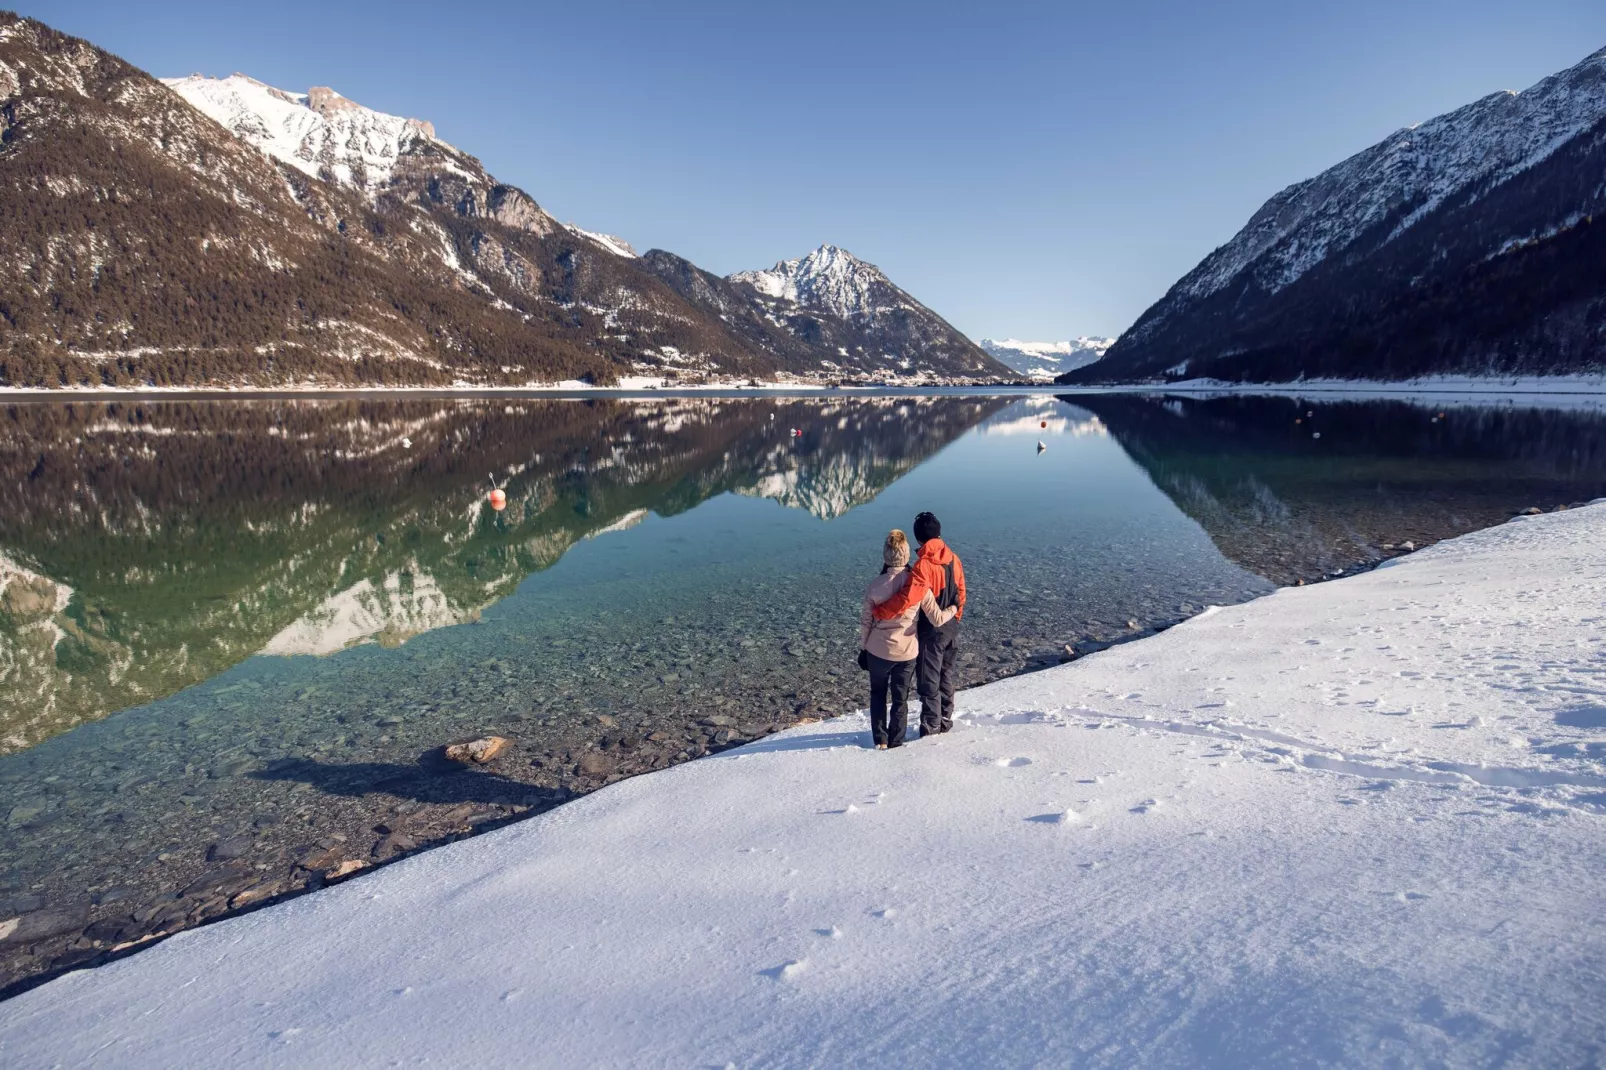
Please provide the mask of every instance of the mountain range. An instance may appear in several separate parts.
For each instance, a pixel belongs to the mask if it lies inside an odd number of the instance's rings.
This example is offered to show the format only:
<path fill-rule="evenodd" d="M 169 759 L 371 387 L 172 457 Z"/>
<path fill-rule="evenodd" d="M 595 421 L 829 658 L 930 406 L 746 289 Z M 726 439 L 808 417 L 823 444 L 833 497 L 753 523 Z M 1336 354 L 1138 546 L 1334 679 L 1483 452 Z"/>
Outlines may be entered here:
<path fill-rule="evenodd" d="M 820 379 L 993 380 L 1008 371 L 871 265 L 829 245 L 765 271 L 718 277 L 660 249 L 639 256 L 623 239 L 558 222 L 527 193 L 490 175 L 477 159 L 440 138 L 430 123 L 369 110 L 324 87 L 293 94 L 245 77 L 156 79 L 86 42 L 10 13 L 0 13 L 0 260 L 0 385 L 280 385 L 303 384 L 527 385 L 560 382 L 692 382 L 792 375 Z"/>
<path fill-rule="evenodd" d="M 1101 359 L 1115 339 L 1109 338 L 1082 337 L 1069 341 L 1045 342 L 1032 342 L 1013 339 L 996 340 L 983 338 L 978 344 L 993 357 L 1029 379 L 1041 381 L 1049 381 L 1060 375 L 1089 365 Z"/>
<path fill-rule="evenodd" d="M 1119 338 L 1099 364 L 1067 373 L 1066 382 L 1210 377 L 1238 381 L 1288 381 L 1303 378 L 1400 379 L 1438 373 L 1486 375 L 1550 374 L 1600 368 L 1606 361 L 1606 216 L 1606 181 L 1606 49 L 1522 92 L 1499 92 L 1437 118 L 1397 132 L 1314 178 L 1294 184 L 1271 198 L 1232 239 L 1205 258 Z"/>

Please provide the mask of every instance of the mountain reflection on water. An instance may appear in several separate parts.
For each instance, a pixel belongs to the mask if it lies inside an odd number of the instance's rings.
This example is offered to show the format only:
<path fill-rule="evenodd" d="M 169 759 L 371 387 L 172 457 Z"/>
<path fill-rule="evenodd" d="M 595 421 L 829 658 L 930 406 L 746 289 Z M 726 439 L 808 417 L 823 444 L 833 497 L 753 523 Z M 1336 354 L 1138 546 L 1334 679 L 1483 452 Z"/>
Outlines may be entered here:
<path fill-rule="evenodd" d="M 650 513 L 673 516 L 725 491 L 768 497 L 823 518 L 841 516 L 1008 403 L 1000 398 L 899 397 L 826 402 L 788 399 L 288 401 L 13 404 L 0 415 L 0 642 L 0 753 L 15 750 L 135 704 L 147 703 L 217 675 L 253 654 L 329 654 L 366 641 L 392 647 L 428 630 L 470 621 L 583 539 L 628 527 Z M 484 505 L 492 477 L 508 492 L 508 508 L 499 514 Z"/>
<path fill-rule="evenodd" d="M 1552 509 L 1606 495 L 1606 416 L 1594 409 L 1558 410 L 1511 402 L 1487 404 L 1338 400 L 1259 396 L 1148 396 L 1068 395 L 1061 399 L 1095 412 L 1125 450 L 1182 510 L 1199 523 L 1226 557 L 1252 572 L 1282 584 L 1317 578 L 1387 557 L 1407 542 L 1415 547 L 1504 521 L 1524 508 Z"/>

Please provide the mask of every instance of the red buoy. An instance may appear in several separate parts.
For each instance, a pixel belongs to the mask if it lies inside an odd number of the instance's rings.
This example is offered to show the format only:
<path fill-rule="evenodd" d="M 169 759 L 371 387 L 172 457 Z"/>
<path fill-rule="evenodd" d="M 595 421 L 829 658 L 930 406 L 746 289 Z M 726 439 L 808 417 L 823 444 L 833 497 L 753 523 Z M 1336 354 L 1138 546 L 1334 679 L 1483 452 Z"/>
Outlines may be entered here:
<path fill-rule="evenodd" d="M 506 505 L 506 494 L 501 488 L 495 488 L 489 492 L 488 499 L 493 510 L 500 511 L 504 509 Z"/>
<path fill-rule="evenodd" d="M 1048 425 L 1046 420 L 1040 422 L 1040 427 L 1045 429 Z"/>

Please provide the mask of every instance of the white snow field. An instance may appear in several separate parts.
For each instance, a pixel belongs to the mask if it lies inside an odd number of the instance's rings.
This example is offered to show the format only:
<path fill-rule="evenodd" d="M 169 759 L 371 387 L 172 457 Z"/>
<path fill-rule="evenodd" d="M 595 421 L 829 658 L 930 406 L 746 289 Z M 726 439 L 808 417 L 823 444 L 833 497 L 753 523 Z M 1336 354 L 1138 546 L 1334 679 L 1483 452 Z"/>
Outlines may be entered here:
<path fill-rule="evenodd" d="M 550 813 L 245 917 L 178 935 L 143 954 L 55 981 L 0 1005 L 0 1063 L 12 1070 L 45 1066 L 970 1067 L 1598 1067 L 1606 1054 L 1606 506 L 1522 520 L 1444 543 L 1368 573 L 1210 612 L 1156 637 L 962 694 L 956 731 L 891 753 L 868 750 L 863 716 L 806 726 L 721 755 L 617 784 Z"/>

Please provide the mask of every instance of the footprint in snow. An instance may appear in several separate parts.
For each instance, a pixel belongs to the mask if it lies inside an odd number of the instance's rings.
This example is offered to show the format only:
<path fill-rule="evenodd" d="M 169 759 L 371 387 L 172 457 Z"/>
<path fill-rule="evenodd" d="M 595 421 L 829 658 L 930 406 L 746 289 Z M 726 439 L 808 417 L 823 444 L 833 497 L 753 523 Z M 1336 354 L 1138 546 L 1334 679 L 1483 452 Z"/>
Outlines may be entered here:
<path fill-rule="evenodd" d="M 1394 894 L 1394 897 L 1401 902 L 1412 902 L 1425 900 L 1430 898 L 1428 894 L 1414 891 L 1402 891 Z"/>
<path fill-rule="evenodd" d="M 1067 810 L 1036 815 L 1025 818 L 1026 821 L 1035 823 L 1053 825 L 1065 825 L 1072 824 L 1080 820 L 1080 816 L 1074 810 L 1066 809 Z"/>
<path fill-rule="evenodd" d="M 769 977 L 774 980 L 778 981 L 794 979 L 806 969 L 806 960 L 789 960 L 777 966 L 759 971 L 761 975 Z"/>
<path fill-rule="evenodd" d="M 828 928 L 815 929 L 814 932 L 820 936 L 831 939 L 841 939 L 843 934 L 839 927 L 834 925 Z"/>
<path fill-rule="evenodd" d="M 883 919 L 890 920 L 896 915 L 896 908 L 889 907 L 870 911 L 873 916 Z"/>
<path fill-rule="evenodd" d="M 992 764 L 1001 768 L 1017 768 L 1027 766 L 1033 764 L 1032 759 L 1028 757 L 1011 757 L 1007 758 L 1000 758 L 993 760 Z"/>
<path fill-rule="evenodd" d="M 1131 808 L 1129 812 L 1140 814 L 1144 814 L 1149 813 L 1160 807 L 1159 799 L 1148 799 Z"/>
<path fill-rule="evenodd" d="M 524 990 L 521 988 L 515 988 L 507 991 L 502 994 L 500 998 L 502 1002 L 512 1002 L 516 1001 L 522 997 Z"/>

